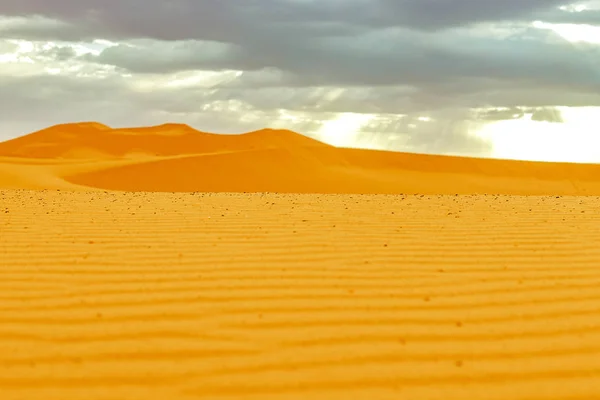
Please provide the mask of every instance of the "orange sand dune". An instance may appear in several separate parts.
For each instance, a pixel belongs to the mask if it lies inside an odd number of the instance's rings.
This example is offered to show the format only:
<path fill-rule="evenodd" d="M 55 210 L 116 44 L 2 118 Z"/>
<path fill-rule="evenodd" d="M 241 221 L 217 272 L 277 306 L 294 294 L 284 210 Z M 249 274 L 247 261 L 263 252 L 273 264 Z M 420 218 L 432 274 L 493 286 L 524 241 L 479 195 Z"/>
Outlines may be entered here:
<path fill-rule="evenodd" d="M 138 128 L 112 129 L 99 123 L 80 123 L 59 125 L 21 137 L 0 144 L 0 156 L 10 156 L 34 158 L 93 158 L 116 157 L 141 154 L 156 156 L 169 156 L 189 154 L 199 154 L 223 151 L 231 151 L 275 147 L 328 146 L 315 140 L 284 130 L 264 130 L 241 135 L 216 135 L 197 131 L 186 125 L 174 124 L 166 124 L 154 127 Z"/>
<path fill-rule="evenodd" d="M 217 135 L 197 131 L 185 125 L 167 124 L 154 127 L 115 129 L 96 123 L 59 125 L 0 144 L 0 187 L 9 188 L 40 189 L 168 191 L 236 192 L 364 193 L 391 193 L 470 194 L 474 193 L 600 195 L 600 165 L 529 162 L 442 156 L 337 148 L 290 131 L 269 129 L 237 135 Z"/>
<path fill-rule="evenodd" d="M 600 165 L 541 163 L 436 156 L 336 148 L 288 131 L 267 130 L 228 136 L 198 132 L 182 124 L 117 130 L 94 122 L 54 127 L 0 144 L 0 400 L 153 399 L 327 400 L 356 399 L 590 400 L 600 398 L 600 198 L 565 195 L 600 194 Z M 454 193 L 552 194 L 548 196 L 459 195 Z M 238 191 L 279 193 L 213 193 Z M 422 193 L 389 196 L 384 193 Z"/>
<path fill-rule="evenodd" d="M 0 190 L 0 400 L 152 399 L 325 400 L 365 399 L 584 400 L 600 398 L 600 198 L 592 197 L 312 195 L 285 194 L 191 194 Z"/>

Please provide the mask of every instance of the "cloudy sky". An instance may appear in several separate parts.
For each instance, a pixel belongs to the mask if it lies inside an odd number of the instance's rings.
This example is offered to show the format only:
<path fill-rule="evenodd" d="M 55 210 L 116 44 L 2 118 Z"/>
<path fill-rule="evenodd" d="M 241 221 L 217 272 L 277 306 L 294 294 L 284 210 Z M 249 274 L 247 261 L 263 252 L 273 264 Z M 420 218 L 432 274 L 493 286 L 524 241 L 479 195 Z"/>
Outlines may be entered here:
<path fill-rule="evenodd" d="M 162 124 L 166 122 L 186 123 L 198 129 L 212 132 L 237 133 L 267 127 L 291 129 L 337 145 L 432 153 L 543 160 L 600 161 L 600 1 L 538 0 L 51 0 L 1 0 L 0 9 L 0 139 L 7 139 L 62 122 L 97 121 L 116 127 Z"/>

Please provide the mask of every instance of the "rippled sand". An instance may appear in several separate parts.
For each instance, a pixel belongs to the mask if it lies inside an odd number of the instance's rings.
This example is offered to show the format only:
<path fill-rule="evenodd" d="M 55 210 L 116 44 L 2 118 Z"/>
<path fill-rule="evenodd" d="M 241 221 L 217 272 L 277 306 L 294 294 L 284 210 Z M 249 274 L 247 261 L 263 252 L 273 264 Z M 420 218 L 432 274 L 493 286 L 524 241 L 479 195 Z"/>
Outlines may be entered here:
<path fill-rule="evenodd" d="M 600 248 L 599 199 L 594 197 L 436 196 L 116 193 L 7 190 L 0 192 L 0 398 L 5 399 L 222 399 L 587 399 L 600 398 Z"/>

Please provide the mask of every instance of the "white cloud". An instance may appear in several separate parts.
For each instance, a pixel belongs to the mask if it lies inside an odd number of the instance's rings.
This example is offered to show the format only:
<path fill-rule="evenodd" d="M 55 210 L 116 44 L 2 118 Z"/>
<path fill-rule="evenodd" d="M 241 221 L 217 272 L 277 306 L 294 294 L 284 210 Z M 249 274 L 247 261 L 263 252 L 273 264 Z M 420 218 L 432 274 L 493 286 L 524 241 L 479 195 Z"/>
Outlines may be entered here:
<path fill-rule="evenodd" d="M 600 45 L 600 26 L 596 26 L 585 24 L 558 24 L 548 23 L 540 21 L 537 21 L 532 24 L 537 28 L 550 30 L 553 31 L 571 43 L 588 43 L 598 45 Z"/>
<path fill-rule="evenodd" d="M 565 123 L 555 124 L 545 121 L 535 121 L 530 114 L 526 114 L 517 120 L 508 120 L 495 122 L 480 130 L 479 135 L 493 143 L 492 155 L 497 158 L 518 159 L 525 159 L 541 161 L 600 162 L 600 136 L 598 136 L 596 127 L 600 124 L 600 108 L 596 107 L 591 108 L 583 107 L 581 108 L 559 108 Z"/>

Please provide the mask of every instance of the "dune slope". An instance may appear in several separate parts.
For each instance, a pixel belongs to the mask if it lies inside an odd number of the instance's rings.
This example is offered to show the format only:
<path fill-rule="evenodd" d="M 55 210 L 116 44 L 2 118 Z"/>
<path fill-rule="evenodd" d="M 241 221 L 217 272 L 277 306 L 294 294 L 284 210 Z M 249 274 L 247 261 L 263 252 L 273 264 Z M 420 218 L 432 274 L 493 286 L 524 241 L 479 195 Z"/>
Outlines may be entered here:
<path fill-rule="evenodd" d="M 497 193 L 523 195 L 600 195 L 600 165 L 527 162 L 442 156 L 337 148 L 290 131 L 269 129 L 237 135 L 219 135 L 196 131 L 185 125 L 167 124 L 154 127 L 113 129 L 97 123 L 82 123 L 56 126 L 0 144 L 0 186 L 4 188 L 143 191 L 257 192 L 332 193 L 408 193 L 453 194 Z"/>
<path fill-rule="evenodd" d="M 517 162 L 381 152 L 339 148 L 275 149 L 242 151 L 158 160 L 150 160 L 64 177 L 68 182 L 79 185 L 116 190 L 155 191 L 250 192 L 321 193 L 379 193 L 384 194 L 405 193 L 452 194 L 493 193 L 524 195 L 556 194 L 561 195 L 581 195 L 600 194 L 600 166 L 591 165 L 526 163 Z"/>

